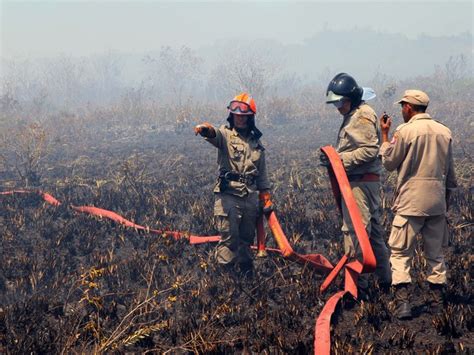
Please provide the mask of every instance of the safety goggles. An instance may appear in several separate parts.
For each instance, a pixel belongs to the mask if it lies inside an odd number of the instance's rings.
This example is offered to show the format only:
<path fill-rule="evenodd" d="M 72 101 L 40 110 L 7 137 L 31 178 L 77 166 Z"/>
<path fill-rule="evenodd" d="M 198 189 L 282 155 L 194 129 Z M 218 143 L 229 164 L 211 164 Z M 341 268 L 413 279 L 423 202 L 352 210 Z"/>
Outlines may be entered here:
<path fill-rule="evenodd" d="M 235 113 L 239 112 L 242 114 L 253 114 L 252 109 L 251 111 L 250 106 L 245 103 L 237 101 L 233 101 L 229 104 L 228 108 L 231 112 Z"/>
<path fill-rule="evenodd" d="M 335 93 L 331 91 L 327 91 L 326 96 L 326 103 L 329 104 L 339 101 L 341 101 L 344 97 L 344 96 L 336 94 Z"/>

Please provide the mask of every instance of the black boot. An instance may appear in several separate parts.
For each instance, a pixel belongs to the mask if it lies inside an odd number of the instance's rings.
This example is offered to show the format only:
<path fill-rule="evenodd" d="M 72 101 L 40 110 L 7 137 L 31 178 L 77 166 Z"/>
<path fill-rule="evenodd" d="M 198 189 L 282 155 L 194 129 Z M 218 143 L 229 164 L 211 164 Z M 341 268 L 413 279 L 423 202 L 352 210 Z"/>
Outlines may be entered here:
<path fill-rule="evenodd" d="M 245 262 L 243 263 L 239 263 L 239 274 L 244 278 L 250 279 L 253 278 L 254 274 L 253 262 Z"/>
<path fill-rule="evenodd" d="M 430 291 L 430 311 L 435 314 L 439 313 L 443 310 L 445 302 L 445 284 L 435 284 L 428 282 Z"/>
<path fill-rule="evenodd" d="M 389 295 L 390 293 L 391 288 L 391 284 L 389 283 L 384 282 L 380 282 L 379 285 L 379 289 L 381 293 L 385 295 Z"/>
<path fill-rule="evenodd" d="M 412 318 L 412 314 L 411 307 L 409 300 L 409 295 L 408 288 L 409 284 L 405 283 L 402 284 L 394 285 L 395 289 L 395 316 L 399 319 L 403 320 Z"/>
<path fill-rule="evenodd" d="M 359 286 L 357 287 L 358 295 L 358 300 L 361 301 L 367 302 L 370 301 L 369 287 L 363 287 Z"/>
<path fill-rule="evenodd" d="M 227 264 L 222 263 L 218 263 L 218 269 L 222 275 L 233 277 L 237 275 L 236 264 L 232 263 L 225 263 Z"/>

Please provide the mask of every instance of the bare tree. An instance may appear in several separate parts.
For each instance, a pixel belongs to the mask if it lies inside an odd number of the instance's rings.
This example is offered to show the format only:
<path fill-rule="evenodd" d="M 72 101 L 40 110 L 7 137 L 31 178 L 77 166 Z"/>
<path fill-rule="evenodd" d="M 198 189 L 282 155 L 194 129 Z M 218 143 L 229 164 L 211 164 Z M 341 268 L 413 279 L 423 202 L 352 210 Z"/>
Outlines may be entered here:
<path fill-rule="evenodd" d="M 454 82 L 461 80 L 466 77 L 468 70 L 468 66 L 466 57 L 462 54 L 457 56 L 450 56 L 449 60 L 446 62 L 444 70 L 445 74 L 445 80 L 450 87 Z"/>
<path fill-rule="evenodd" d="M 162 48 L 157 58 L 149 55 L 144 60 L 147 67 L 148 77 L 148 81 L 151 86 L 150 91 L 155 98 L 159 97 L 158 103 L 161 116 L 159 121 L 171 123 L 176 130 L 180 131 L 186 128 L 189 124 L 193 115 L 193 98 L 201 86 L 202 69 L 203 61 L 193 50 L 185 46 L 175 49 L 168 46 Z"/>
<path fill-rule="evenodd" d="M 54 98 L 54 103 L 61 108 L 67 108 L 76 107 L 85 101 L 84 99 L 89 88 L 88 84 L 90 79 L 87 75 L 87 68 L 85 59 L 76 59 L 70 56 L 62 55 L 52 61 L 48 61 L 43 64 L 42 71 L 43 74 L 42 83 L 48 92 L 51 98 Z"/>
<path fill-rule="evenodd" d="M 20 108 L 19 102 L 15 96 L 14 90 L 11 83 L 2 81 L 2 90 L 0 96 L 0 122 L 4 122 L 8 120 L 8 119 L 12 117 L 16 117 Z"/>
<path fill-rule="evenodd" d="M 267 92 L 279 71 L 280 67 L 274 57 L 267 51 L 259 46 L 246 43 L 239 46 L 229 48 L 225 55 L 221 58 L 221 62 L 211 73 L 211 80 L 210 85 L 214 87 L 217 92 L 228 96 L 241 91 L 246 91 L 251 93 L 254 97 L 258 97 L 261 100 Z"/>
<path fill-rule="evenodd" d="M 117 53 L 110 51 L 102 55 L 93 58 L 91 63 L 92 67 L 93 77 L 91 81 L 95 90 L 91 90 L 95 95 L 96 99 L 100 102 L 104 102 L 112 100 L 114 98 L 118 97 L 120 85 L 121 73 L 122 75 L 123 62 L 122 57 Z"/>
<path fill-rule="evenodd" d="M 154 89 L 159 91 L 159 96 L 163 98 L 179 107 L 189 99 L 192 95 L 192 91 L 202 74 L 202 66 L 203 60 L 195 54 L 193 50 L 188 47 L 184 46 L 179 49 L 174 49 L 168 46 L 162 48 L 157 58 L 150 56 L 145 57 L 144 61 L 147 66 L 148 75 Z"/>
<path fill-rule="evenodd" d="M 17 173 L 25 187 L 36 186 L 40 184 L 41 174 L 43 168 L 41 165 L 42 161 L 48 154 L 48 138 L 45 130 L 39 123 L 32 123 L 28 124 L 22 124 L 11 130 L 7 133 L 3 133 L 0 139 L 1 152 L 0 157 L 5 165 L 13 168 Z"/>
<path fill-rule="evenodd" d="M 13 60 L 2 59 L 2 71 L 1 82 L 2 88 L 1 101 L 2 115 L 5 120 L 13 120 L 21 116 L 26 119 L 29 116 L 33 116 L 38 120 L 42 119 L 44 112 L 46 97 L 47 95 L 38 63 L 27 58 L 16 58 Z"/>

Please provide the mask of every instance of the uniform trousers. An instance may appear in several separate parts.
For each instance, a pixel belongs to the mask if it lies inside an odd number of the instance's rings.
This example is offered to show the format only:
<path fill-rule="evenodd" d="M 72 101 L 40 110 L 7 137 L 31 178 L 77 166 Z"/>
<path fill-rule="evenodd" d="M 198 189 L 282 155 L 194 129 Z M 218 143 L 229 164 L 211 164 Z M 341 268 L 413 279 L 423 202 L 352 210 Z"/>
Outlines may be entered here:
<path fill-rule="evenodd" d="M 421 233 L 423 241 L 423 247 L 424 255 L 429 269 L 427 275 L 427 281 L 433 284 L 446 284 L 446 267 L 442 248 L 448 244 L 448 238 L 447 221 L 445 215 L 431 216 L 405 216 L 396 214 L 394 219 L 390 236 L 388 242 L 391 249 L 391 255 L 390 259 L 392 270 L 393 284 L 410 283 L 411 279 L 410 274 L 417 233 Z"/>
<path fill-rule="evenodd" d="M 354 197 L 361 213 L 362 221 L 365 226 L 376 260 L 376 268 L 375 272 L 378 278 L 380 283 L 391 284 L 391 273 L 389 259 L 389 252 L 384 239 L 384 230 L 381 224 L 381 204 L 380 199 L 381 183 L 378 181 L 365 182 L 361 181 L 350 182 Z M 344 236 L 344 245 L 345 253 L 360 260 L 363 256 L 350 218 L 348 209 L 344 202 L 342 202 L 343 225 L 341 229 Z M 368 287 L 368 274 L 360 274 L 358 281 L 358 286 L 364 289 Z"/>
<path fill-rule="evenodd" d="M 252 264 L 253 260 L 250 247 L 254 242 L 258 209 L 258 193 L 250 193 L 243 197 L 224 193 L 216 193 L 214 212 L 217 229 L 221 235 L 221 239 L 216 248 L 216 256 L 218 264 Z"/>

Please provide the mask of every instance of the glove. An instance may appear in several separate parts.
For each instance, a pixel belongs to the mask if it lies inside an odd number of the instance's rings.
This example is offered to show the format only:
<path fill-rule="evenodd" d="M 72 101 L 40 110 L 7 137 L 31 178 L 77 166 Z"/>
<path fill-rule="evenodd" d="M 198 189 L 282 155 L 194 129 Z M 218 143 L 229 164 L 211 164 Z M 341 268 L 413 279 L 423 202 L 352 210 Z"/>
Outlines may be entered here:
<path fill-rule="evenodd" d="M 320 166 L 328 167 L 330 166 L 330 162 L 329 159 L 325 153 L 321 152 L 320 157 L 319 155 L 320 162 Z"/>
<path fill-rule="evenodd" d="M 264 214 L 268 214 L 274 210 L 274 207 L 272 201 L 270 200 L 271 196 L 270 191 L 266 190 L 259 193 L 259 206 L 261 210 Z"/>
<path fill-rule="evenodd" d="M 195 135 L 199 134 L 204 137 L 211 138 L 215 137 L 216 135 L 214 127 L 209 123 L 208 122 L 204 122 L 204 123 L 197 125 L 194 129 Z"/>

